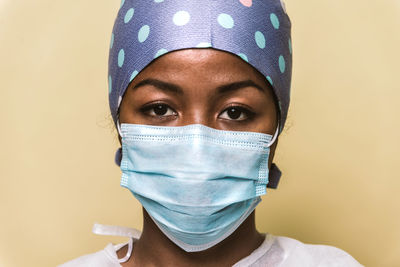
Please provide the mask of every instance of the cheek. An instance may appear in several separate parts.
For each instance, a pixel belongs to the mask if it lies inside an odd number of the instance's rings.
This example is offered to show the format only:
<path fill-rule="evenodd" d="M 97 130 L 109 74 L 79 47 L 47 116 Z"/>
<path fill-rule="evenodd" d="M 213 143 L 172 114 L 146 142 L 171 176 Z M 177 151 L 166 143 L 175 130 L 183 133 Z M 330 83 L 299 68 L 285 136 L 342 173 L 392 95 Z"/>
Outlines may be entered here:
<path fill-rule="evenodd" d="M 119 114 L 120 122 L 131 123 L 134 117 L 133 114 L 134 106 L 134 102 L 127 92 L 123 98 L 120 105 Z"/>
<path fill-rule="evenodd" d="M 258 108 L 259 112 L 257 118 L 254 123 L 254 127 L 255 127 L 257 132 L 259 132 L 272 135 L 275 133 L 277 126 L 277 114 L 275 108 L 271 103 L 267 105 L 264 103 Z"/>
<path fill-rule="evenodd" d="M 124 95 L 121 102 L 120 109 L 120 121 L 122 122 L 133 123 L 140 123 L 137 121 L 139 117 L 138 114 L 139 106 L 146 101 L 149 97 L 149 94 L 139 93 L 137 91 L 127 90 Z"/>

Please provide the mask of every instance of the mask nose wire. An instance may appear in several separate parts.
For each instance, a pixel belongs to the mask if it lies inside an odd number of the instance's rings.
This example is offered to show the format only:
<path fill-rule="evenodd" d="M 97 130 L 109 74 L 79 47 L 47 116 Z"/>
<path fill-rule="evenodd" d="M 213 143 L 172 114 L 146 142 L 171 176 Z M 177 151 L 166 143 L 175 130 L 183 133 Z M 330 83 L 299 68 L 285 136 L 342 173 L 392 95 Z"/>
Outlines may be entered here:
<path fill-rule="evenodd" d="M 279 121 L 275 132 L 272 139 L 267 145 L 267 147 L 273 146 L 272 145 L 276 140 L 278 136 L 279 132 Z M 120 136 L 122 137 L 122 132 L 120 126 L 119 117 L 117 120 L 117 129 Z"/>

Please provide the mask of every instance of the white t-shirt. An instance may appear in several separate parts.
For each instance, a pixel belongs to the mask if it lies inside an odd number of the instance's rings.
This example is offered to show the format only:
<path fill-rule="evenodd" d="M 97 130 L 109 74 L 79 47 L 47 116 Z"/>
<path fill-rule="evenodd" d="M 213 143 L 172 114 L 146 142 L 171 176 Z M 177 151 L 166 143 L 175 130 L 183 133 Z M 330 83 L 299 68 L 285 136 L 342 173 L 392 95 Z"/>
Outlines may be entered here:
<path fill-rule="evenodd" d="M 295 266 L 308 267 L 318 266 L 337 267 L 357 267 L 362 265 L 346 252 L 333 246 L 305 244 L 301 242 L 291 238 L 266 234 L 265 239 L 261 245 L 248 256 L 233 265 L 234 267 L 261 266 L 268 266 L 291 267 Z M 125 260 L 127 260 L 131 254 L 132 245 L 137 241 L 140 233 L 136 230 L 122 227 L 113 227 L 111 231 L 119 233 L 114 235 L 131 236 L 130 242 L 114 245 L 110 242 L 103 250 L 90 254 L 82 256 L 59 266 L 60 267 L 121 267 L 120 263 L 121 259 L 119 260 L 116 252 L 122 247 L 128 244 L 129 248 Z M 100 233 L 100 229 L 96 231 L 95 227 L 101 228 L 101 234 L 113 234 L 104 228 L 109 226 L 95 225 L 93 232 Z"/>

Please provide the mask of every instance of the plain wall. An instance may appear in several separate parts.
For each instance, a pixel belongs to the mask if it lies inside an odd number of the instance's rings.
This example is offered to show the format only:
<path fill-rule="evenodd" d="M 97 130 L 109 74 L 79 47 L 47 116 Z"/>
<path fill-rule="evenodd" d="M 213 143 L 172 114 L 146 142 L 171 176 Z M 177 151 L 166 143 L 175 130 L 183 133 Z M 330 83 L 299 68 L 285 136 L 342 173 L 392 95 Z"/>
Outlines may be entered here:
<path fill-rule="evenodd" d="M 76 257 L 102 249 L 110 242 L 122 242 L 127 239 L 95 235 L 90 232 L 94 222 L 142 228 L 141 207 L 128 190 L 120 187 L 120 170 L 113 162 L 118 143 L 108 110 L 107 65 L 111 31 L 120 2 L 113 1 L 0 0 L 0 122 L 1 128 L 0 149 L 0 266 L 54 266 Z M 292 21 L 293 57 L 294 63 L 290 114 L 285 132 L 280 138 L 275 160 L 284 173 L 278 191 L 270 190 L 256 210 L 257 225 L 260 231 L 295 238 L 304 242 L 333 245 L 346 251 L 366 266 L 400 266 L 400 177 L 399 173 L 400 125 L 400 88 L 398 80 L 400 75 L 400 2 L 396 0 L 367 1 L 363 0 L 305 1 L 286 0 L 286 7 Z"/>

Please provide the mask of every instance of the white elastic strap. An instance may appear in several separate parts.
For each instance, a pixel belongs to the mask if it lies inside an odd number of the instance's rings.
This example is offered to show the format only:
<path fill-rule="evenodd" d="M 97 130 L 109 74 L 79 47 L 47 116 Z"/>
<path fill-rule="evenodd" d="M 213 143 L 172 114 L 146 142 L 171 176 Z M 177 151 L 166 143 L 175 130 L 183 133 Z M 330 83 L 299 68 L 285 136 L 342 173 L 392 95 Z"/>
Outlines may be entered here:
<path fill-rule="evenodd" d="M 103 235 L 104 235 L 130 237 L 128 244 L 128 250 L 126 254 L 123 258 L 117 260 L 121 263 L 126 262 L 130 257 L 132 253 L 133 247 L 133 238 L 138 239 L 140 238 L 141 232 L 133 228 L 118 226 L 108 225 L 104 225 L 96 223 L 95 223 L 93 227 L 92 232 L 96 234 Z"/>
<path fill-rule="evenodd" d="M 122 131 L 121 131 L 119 119 L 117 119 L 117 129 L 120 136 L 122 137 Z"/>
<path fill-rule="evenodd" d="M 277 128 L 271 141 L 269 142 L 267 146 L 270 147 L 276 140 L 278 136 L 279 132 L 279 124 L 278 122 Z"/>
<path fill-rule="evenodd" d="M 119 263 L 122 263 L 128 261 L 132 253 L 133 247 L 133 240 L 131 237 L 128 244 L 128 250 L 126 254 L 123 258 L 119 259 L 118 258 Z"/>
<path fill-rule="evenodd" d="M 133 228 L 125 227 L 122 226 L 106 225 L 95 223 L 92 229 L 93 234 L 106 235 L 115 236 L 132 237 L 137 239 L 140 238 L 141 232 Z"/>

